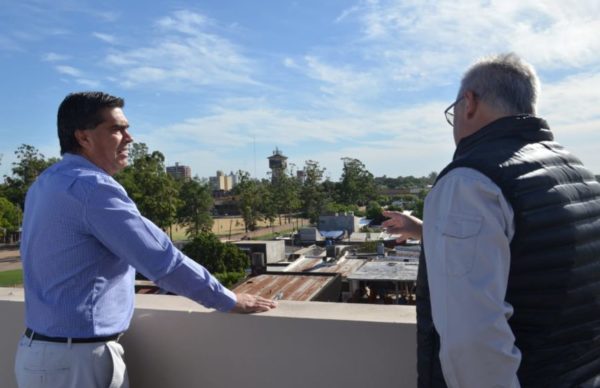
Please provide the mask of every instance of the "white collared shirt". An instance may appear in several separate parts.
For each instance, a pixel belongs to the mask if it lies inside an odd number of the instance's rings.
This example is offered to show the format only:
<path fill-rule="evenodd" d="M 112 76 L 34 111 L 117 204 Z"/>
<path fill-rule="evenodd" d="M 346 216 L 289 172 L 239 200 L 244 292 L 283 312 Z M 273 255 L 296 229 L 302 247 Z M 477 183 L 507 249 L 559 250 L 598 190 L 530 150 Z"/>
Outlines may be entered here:
<path fill-rule="evenodd" d="M 451 388 L 520 387 L 516 373 L 521 360 L 521 354 L 514 344 L 514 336 L 507 322 L 513 312 L 512 306 L 505 301 L 510 264 L 510 242 L 514 234 L 513 210 L 497 185 L 478 171 L 468 168 L 456 168 L 440 179 L 425 200 L 423 230 L 433 321 L 441 340 L 440 359 L 446 384 Z"/>

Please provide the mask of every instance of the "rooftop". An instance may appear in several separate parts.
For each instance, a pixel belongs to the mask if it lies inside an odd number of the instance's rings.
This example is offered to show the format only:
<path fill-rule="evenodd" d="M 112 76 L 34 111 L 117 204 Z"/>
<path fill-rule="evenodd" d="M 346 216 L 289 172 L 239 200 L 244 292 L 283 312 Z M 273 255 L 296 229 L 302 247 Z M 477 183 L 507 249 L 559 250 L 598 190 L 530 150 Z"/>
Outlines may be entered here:
<path fill-rule="evenodd" d="M 235 288 L 233 291 L 254 294 L 270 299 L 276 298 L 281 300 L 304 301 L 309 301 L 313 300 L 328 286 L 335 280 L 335 276 L 315 276 L 299 274 L 268 273 L 249 278 Z"/>
<path fill-rule="evenodd" d="M 353 258 L 346 256 L 336 261 L 327 262 L 323 262 L 322 258 L 312 258 L 306 257 L 298 259 L 288 266 L 285 270 L 287 272 L 308 272 L 331 273 L 337 273 L 346 278 L 351 273 L 355 271 L 365 264 L 367 260 L 364 258 Z"/>
<path fill-rule="evenodd" d="M 417 280 L 418 262 L 414 261 L 405 262 L 396 260 L 378 260 L 374 261 L 368 262 L 359 269 L 348 276 L 348 279 L 357 280 L 377 280 L 390 281 L 413 282 Z"/>

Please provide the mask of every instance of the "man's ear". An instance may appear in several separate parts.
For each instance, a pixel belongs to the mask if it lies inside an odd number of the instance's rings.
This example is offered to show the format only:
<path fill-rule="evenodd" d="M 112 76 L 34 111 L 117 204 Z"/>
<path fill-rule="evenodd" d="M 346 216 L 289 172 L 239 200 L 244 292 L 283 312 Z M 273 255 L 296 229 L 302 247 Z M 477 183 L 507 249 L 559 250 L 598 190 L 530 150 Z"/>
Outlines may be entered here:
<path fill-rule="evenodd" d="M 83 130 L 79 130 L 79 129 L 74 132 L 74 134 L 75 138 L 79 144 L 82 149 L 89 149 L 91 146 L 89 134 L 89 131 Z"/>
<path fill-rule="evenodd" d="M 465 115 L 467 119 L 471 119 L 475 116 L 479 103 L 479 102 L 476 95 L 473 91 L 466 91 L 464 97 L 465 95 Z"/>

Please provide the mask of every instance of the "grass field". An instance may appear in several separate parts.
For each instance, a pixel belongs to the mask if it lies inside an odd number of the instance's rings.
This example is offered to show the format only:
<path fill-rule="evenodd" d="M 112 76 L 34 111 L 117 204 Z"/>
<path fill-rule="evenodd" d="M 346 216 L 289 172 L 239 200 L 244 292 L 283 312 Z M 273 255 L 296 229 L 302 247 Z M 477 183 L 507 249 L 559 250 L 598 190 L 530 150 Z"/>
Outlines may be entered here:
<path fill-rule="evenodd" d="M 12 270 L 0 272 L 0 287 L 7 287 L 19 285 L 23 284 L 23 277 L 22 270 L 18 269 L 16 270 Z"/>

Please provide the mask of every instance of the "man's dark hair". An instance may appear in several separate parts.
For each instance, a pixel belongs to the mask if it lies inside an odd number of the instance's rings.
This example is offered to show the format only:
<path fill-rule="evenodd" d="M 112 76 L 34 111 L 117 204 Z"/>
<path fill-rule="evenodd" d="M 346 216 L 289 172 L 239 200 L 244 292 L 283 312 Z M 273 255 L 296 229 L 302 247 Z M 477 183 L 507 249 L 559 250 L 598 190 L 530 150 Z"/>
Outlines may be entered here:
<path fill-rule="evenodd" d="M 93 129 L 103 121 L 102 115 L 102 111 L 107 108 L 124 108 L 124 99 L 117 97 L 101 92 L 79 92 L 67 95 L 60 105 L 58 110 L 57 119 L 57 127 L 61 151 L 61 155 L 68 152 L 76 152 L 81 148 L 75 136 L 75 131 Z"/>

